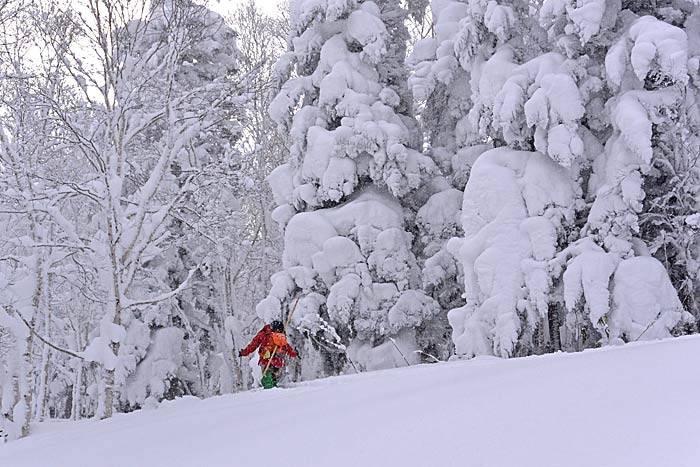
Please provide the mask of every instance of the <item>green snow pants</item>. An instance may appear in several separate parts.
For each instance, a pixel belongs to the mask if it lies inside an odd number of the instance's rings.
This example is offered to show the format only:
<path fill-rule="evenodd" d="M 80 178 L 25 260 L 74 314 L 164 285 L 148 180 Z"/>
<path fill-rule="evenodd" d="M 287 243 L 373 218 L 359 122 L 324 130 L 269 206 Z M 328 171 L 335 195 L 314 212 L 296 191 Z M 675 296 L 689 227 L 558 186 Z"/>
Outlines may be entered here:
<path fill-rule="evenodd" d="M 270 366 L 266 374 L 262 378 L 261 383 L 264 389 L 269 389 L 275 387 L 277 387 L 277 383 L 282 369 Z M 264 372 L 264 367 L 262 367 L 262 368 Z"/>

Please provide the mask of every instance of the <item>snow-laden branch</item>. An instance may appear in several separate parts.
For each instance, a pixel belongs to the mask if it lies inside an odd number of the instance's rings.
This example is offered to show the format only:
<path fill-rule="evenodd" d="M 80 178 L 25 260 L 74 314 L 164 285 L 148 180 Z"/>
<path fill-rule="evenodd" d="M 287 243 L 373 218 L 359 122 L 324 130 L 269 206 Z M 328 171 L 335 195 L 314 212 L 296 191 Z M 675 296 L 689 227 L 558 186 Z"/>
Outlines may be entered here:
<path fill-rule="evenodd" d="M 175 289 L 169 292 L 160 295 L 151 299 L 145 300 L 134 301 L 130 301 L 124 306 L 124 310 L 140 306 L 150 305 L 158 303 L 167 300 L 176 296 L 182 291 L 187 288 L 189 282 L 194 273 L 198 270 L 199 266 L 197 266 L 189 271 L 187 278 Z"/>
<path fill-rule="evenodd" d="M 18 310 L 15 310 L 15 312 L 20 319 L 26 326 L 32 334 L 45 344 L 55 350 L 66 354 L 73 357 L 81 360 L 85 360 L 84 357 L 70 350 L 62 348 L 52 343 L 47 339 L 37 332 L 33 326 L 24 318 Z"/>

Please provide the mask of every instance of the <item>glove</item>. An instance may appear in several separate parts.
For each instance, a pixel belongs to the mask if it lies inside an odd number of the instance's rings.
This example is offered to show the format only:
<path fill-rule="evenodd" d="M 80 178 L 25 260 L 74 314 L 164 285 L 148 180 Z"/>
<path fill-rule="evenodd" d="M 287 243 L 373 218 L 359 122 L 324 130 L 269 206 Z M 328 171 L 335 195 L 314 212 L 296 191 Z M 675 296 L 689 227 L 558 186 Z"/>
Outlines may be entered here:
<path fill-rule="evenodd" d="M 297 354 L 297 358 L 301 359 L 301 355 L 299 351 L 295 348 L 293 349 L 296 354 Z"/>
<path fill-rule="evenodd" d="M 243 357 L 244 356 L 242 351 L 241 349 L 238 353 L 239 358 L 240 357 Z"/>

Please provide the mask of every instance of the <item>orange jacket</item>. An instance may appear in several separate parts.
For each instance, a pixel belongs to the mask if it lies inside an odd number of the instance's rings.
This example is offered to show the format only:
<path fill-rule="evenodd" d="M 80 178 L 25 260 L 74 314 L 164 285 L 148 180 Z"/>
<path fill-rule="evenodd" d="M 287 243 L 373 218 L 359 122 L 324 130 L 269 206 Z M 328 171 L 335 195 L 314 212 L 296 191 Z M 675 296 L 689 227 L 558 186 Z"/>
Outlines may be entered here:
<path fill-rule="evenodd" d="M 269 325 L 265 325 L 263 329 L 259 331 L 248 346 L 241 351 L 241 356 L 247 356 L 257 349 L 259 354 L 259 366 L 266 366 L 275 347 L 273 340 L 273 333 Z M 298 357 L 297 353 L 290 345 L 286 344 L 278 347 L 270 365 L 280 369 L 285 363 L 285 356 Z"/>

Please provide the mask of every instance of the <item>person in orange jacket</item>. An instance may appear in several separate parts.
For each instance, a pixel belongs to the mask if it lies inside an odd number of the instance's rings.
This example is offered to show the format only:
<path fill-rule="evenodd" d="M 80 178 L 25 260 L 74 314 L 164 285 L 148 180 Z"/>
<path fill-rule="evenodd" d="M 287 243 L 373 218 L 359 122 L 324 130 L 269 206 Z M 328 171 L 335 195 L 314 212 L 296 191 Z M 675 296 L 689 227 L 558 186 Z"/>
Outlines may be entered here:
<path fill-rule="evenodd" d="M 287 342 L 284 327 L 281 321 L 274 320 L 270 325 L 266 325 L 258 332 L 249 345 L 239 352 L 240 357 L 247 356 L 257 349 L 259 354 L 259 364 L 263 372 L 270 361 L 269 368 L 263 376 L 261 383 L 265 389 L 276 387 L 287 355 L 297 358 L 300 356 Z"/>

